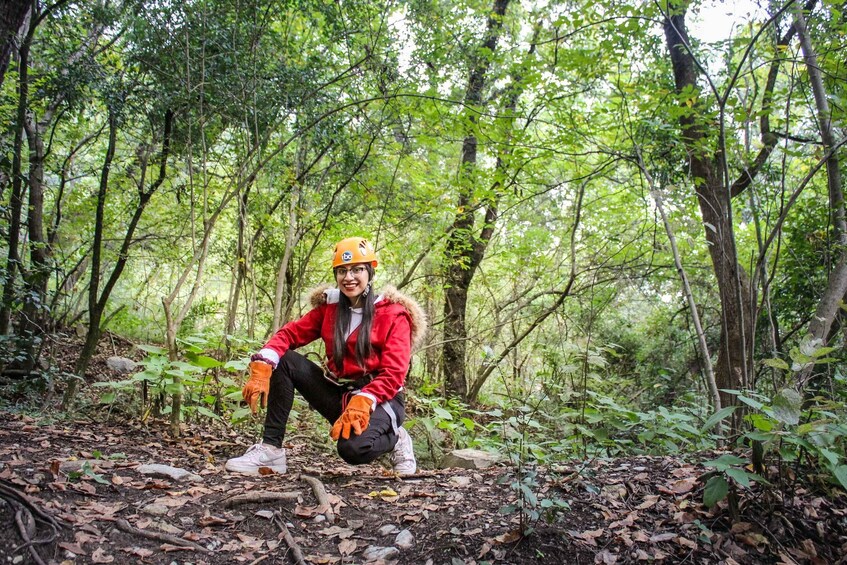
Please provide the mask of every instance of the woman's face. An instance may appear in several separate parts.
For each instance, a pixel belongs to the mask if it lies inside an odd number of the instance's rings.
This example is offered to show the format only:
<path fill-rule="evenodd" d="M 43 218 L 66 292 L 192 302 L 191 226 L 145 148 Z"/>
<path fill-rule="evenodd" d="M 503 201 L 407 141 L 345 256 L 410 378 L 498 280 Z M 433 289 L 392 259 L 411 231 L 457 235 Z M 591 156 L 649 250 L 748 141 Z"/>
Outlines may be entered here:
<path fill-rule="evenodd" d="M 361 296 L 366 289 L 369 279 L 369 275 L 368 270 L 365 264 L 352 264 L 352 265 L 337 267 L 335 270 L 336 280 L 340 290 L 351 302 L 355 304 L 359 296 Z"/>

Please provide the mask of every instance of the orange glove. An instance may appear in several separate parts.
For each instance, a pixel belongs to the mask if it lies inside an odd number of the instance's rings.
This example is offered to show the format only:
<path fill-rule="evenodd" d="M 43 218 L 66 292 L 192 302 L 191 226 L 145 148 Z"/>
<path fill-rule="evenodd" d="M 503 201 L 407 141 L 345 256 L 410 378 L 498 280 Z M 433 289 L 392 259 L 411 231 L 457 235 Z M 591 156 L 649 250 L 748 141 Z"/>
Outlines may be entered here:
<path fill-rule="evenodd" d="M 261 361 L 252 361 L 249 365 L 249 378 L 242 390 L 242 396 L 249 406 L 254 415 L 257 410 L 257 402 L 261 399 L 261 405 L 264 409 L 267 404 L 270 377 L 273 369 L 271 365 Z"/>
<path fill-rule="evenodd" d="M 372 404 L 371 399 L 363 395 L 356 395 L 351 398 L 342 414 L 332 427 L 330 435 L 333 440 L 338 440 L 339 436 L 345 439 L 349 439 L 351 430 L 358 436 L 368 427 Z"/>

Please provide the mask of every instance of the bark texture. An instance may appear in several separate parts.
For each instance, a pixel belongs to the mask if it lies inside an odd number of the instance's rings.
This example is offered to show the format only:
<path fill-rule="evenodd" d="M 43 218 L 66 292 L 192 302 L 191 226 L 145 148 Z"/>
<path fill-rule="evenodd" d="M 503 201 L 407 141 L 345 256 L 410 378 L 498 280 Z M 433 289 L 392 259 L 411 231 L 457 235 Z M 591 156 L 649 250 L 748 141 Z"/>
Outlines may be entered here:
<path fill-rule="evenodd" d="M 685 11 L 668 16 L 664 22 L 664 30 L 672 64 L 677 93 L 691 92 L 691 111 L 682 115 L 679 121 L 687 151 L 690 170 L 700 209 L 721 303 L 721 328 L 717 362 L 715 366 L 715 378 L 719 389 L 735 389 L 748 387 L 751 381 L 751 360 L 748 353 L 752 349 L 753 329 L 752 295 L 747 275 L 739 265 L 733 227 L 731 190 L 724 173 L 724 153 L 719 149 L 712 153 L 714 140 L 708 133 L 715 130 L 714 125 L 706 123 L 701 112 L 702 102 L 697 95 L 699 71 L 696 62 L 687 47 L 689 43 L 685 23 Z M 721 392 L 721 405 L 726 406 L 735 404 L 735 397 Z"/>
<path fill-rule="evenodd" d="M 466 106 L 472 109 L 468 116 L 468 132 L 463 141 L 459 177 L 459 194 L 457 210 L 446 246 L 445 257 L 444 343 L 442 364 L 447 395 L 467 399 L 468 389 L 465 359 L 467 344 L 466 313 L 469 288 L 474 275 L 484 255 L 497 214 L 496 205 L 486 207 L 484 224 L 479 235 L 473 233 L 478 205 L 474 197 L 475 189 L 474 171 L 477 160 L 476 110 L 481 106 L 492 54 L 495 52 L 502 28 L 502 21 L 510 0 L 495 0 L 492 12 L 488 19 L 485 39 L 472 66 L 465 98 Z"/>

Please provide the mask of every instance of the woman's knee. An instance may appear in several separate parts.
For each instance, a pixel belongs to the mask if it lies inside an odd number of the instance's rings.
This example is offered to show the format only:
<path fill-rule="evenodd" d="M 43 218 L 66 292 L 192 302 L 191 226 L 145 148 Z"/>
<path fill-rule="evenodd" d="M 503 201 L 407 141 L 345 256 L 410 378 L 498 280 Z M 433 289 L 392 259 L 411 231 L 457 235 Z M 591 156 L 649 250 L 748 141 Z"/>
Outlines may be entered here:
<path fill-rule="evenodd" d="M 354 465 L 368 463 L 374 460 L 379 454 L 374 455 L 372 442 L 361 442 L 359 437 L 346 440 L 342 439 L 338 441 L 337 450 L 340 457 L 349 464 Z"/>

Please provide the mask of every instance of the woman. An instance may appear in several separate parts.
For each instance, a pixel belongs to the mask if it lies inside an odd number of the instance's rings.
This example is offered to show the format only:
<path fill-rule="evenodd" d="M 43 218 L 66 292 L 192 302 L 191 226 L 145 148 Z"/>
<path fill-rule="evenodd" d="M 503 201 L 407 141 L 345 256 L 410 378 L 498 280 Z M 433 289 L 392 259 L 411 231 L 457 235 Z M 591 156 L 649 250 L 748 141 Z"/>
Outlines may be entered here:
<path fill-rule="evenodd" d="M 262 442 L 250 447 L 244 455 L 227 461 L 227 471 L 257 474 L 262 466 L 283 474 L 287 468 L 283 439 L 296 388 L 314 409 L 333 424 L 330 435 L 336 441 L 339 455 L 350 464 L 366 464 L 391 450 L 394 471 L 401 475 L 415 474 L 416 464 L 411 438 L 401 426 L 405 418 L 403 387 L 409 369 L 412 348 L 422 340 L 426 327 L 425 317 L 417 303 L 392 288 L 386 288 L 379 296 L 373 291 L 372 282 L 378 261 L 370 243 L 362 237 L 342 239 L 335 247 L 332 266 L 338 288 L 320 287 L 311 295 L 312 309 L 302 317 L 283 326 L 251 360 L 248 380 L 241 393 L 255 415 L 258 400 L 268 407 Z M 320 338 L 325 342 L 326 360 L 320 367 L 293 350 Z"/>

